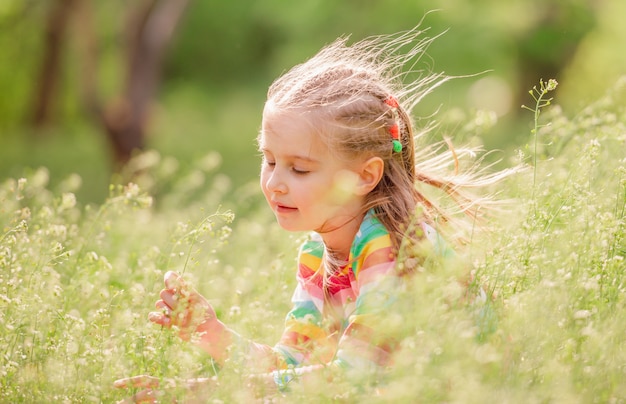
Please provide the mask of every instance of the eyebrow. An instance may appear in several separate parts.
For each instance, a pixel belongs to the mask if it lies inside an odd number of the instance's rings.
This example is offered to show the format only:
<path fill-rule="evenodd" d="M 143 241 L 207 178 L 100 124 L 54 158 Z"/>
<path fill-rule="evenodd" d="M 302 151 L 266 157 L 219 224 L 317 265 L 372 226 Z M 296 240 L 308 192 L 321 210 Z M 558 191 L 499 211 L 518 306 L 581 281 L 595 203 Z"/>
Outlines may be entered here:
<path fill-rule="evenodd" d="M 282 156 L 288 159 L 299 160 L 315 163 L 320 163 L 320 160 L 314 159 L 307 156 L 301 155 L 289 155 L 285 156 Z M 267 152 L 272 153 L 270 149 L 264 148 L 260 148 L 261 153 L 262 152 Z"/>

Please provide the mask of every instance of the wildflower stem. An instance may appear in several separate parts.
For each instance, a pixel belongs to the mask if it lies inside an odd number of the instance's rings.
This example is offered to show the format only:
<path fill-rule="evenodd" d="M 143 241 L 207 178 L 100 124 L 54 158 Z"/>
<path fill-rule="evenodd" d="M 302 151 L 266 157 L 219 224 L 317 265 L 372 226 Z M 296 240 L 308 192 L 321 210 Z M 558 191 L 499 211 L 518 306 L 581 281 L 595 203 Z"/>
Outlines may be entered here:
<path fill-rule="evenodd" d="M 538 130 L 545 125 L 539 125 L 539 117 L 542 109 L 550 105 L 553 98 L 544 98 L 549 92 L 554 90 L 558 84 L 555 79 L 551 79 L 546 82 L 540 79 L 539 88 L 535 85 L 529 92 L 535 102 L 534 108 L 523 105 L 521 107 L 534 113 L 533 126 L 531 132 L 534 136 L 533 165 L 532 199 L 534 200 L 536 188 L 537 166 L 538 142 Z"/>

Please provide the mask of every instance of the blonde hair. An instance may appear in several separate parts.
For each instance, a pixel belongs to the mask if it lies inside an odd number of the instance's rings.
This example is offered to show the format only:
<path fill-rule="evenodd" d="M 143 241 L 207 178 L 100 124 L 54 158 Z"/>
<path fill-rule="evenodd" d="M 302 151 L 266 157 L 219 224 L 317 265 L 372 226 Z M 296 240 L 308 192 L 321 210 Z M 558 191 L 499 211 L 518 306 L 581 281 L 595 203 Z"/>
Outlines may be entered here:
<path fill-rule="evenodd" d="M 384 173 L 378 185 L 367 196 L 363 212 L 373 208 L 377 217 L 390 233 L 394 247 L 398 250 L 405 236 L 422 238 L 422 234 L 409 228 L 418 208 L 423 212 L 419 220 L 426 220 L 432 223 L 457 221 L 460 227 L 473 223 L 490 203 L 490 198 L 478 198 L 466 193 L 467 189 L 484 187 L 497 181 L 512 172 L 507 170 L 492 174 L 487 174 L 475 166 L 466 173 L 459 173 L 459 158 L 473 155 L 474 150 L 465 148 L 442 150 L 444 142 L 424 148 L 416 155 L 415 139 L 427 132 L 429 128 L 416 134 L 410 113 L 423 97 L 452 78 L 441 73 L 433 73 L 416 70 L 416 66 L 435 37 L 421 37 L 427 32 L 417 28 L 395 34 L 372 37 L 347 45 L 348 37 L 343 37 L 326 46 L 308 61 L 296 66 L 280 77 L 270 86 L 267 97 L 268 105 L 278 109 L 316 112 L 323 137 L 332 151 L 345 158 L 378 156 L 385 162 Z M 444 208 L 421 190 L 424 184 L 442 191 L 455 202 L 456 209 Z M 394 153 L 390 129 L 394 125 L 398 126 L 402 151 Z M 400 106 L 396 110 L 386 101 L 391 95 Z M 461 211 L 467 220 L 456 221 L 455 216 Z M 418 77 L 408 81 L 409 76 Z"/>

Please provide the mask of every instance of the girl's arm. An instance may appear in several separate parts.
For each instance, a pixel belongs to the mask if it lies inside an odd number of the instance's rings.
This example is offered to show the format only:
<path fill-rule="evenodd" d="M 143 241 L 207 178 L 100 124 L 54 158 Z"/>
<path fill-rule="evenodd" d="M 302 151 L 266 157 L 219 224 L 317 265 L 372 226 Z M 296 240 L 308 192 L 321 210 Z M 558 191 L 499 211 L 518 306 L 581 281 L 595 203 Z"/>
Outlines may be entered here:
<path fill-rule="evenodd" d="M 161 292 L 155 307 L 160 310 L 149 313 L 149 320 L 164 327 L 177 327 L 180 338 L 196 345 L 205 351 L 222 367 L 228 359 L 234 360 L 241 359 L 241 364 L 245 366 L 248 374 L 250 387 L 266 393 L 276 392 L 280 386 L 276 381 L 291 379 L 292 375 L 287 376 L 273 371 L 279 367 L 279 363 L 285 362 L 281 355 L 268 345 L 259 344 L 241 337 L 233 330 L 217 319 L 215 311 L 205 298 L 183 280 L 179 274 L 169 271 L 164 276 L 165 287 Z M 156 402 L 164 389 L 183 387 L 187 387 L 190 393 L 196 395 L 204 389 L 216 386 L 217 378 L 201 378 L 175 382 L 171 381 L 164 381 L 150 375 L 140 375 L 118 379 L 114 383 L 114 387 L 124 389 L 135 388 L 142 389 L 134 395 L 120 402 Z M 297 370 L 298 376 L 313 371 L 312 367 Z"/>
<path fill-rule="evenodd" d="M 165 288 L 160 293 L 161 298 L 156 304 L 156 308 L 160 310 L 149 313 L 149 320 L 165 327 L 176 327 L 181 339 L 189 341 L 204 350 L 221 366 L 233 355 L 243 355 L 247 363 L 249 362 L 254 370 L 264 372 L 270 368 L 270 364 L 276 362 L 276 354 L 271 347 L 244 339 L 217 318 L 215 311 L 205 298 L 183 280 L 181 276 L 169 270 L 164 277 Z"/>
<path fill-rule="evenodd" d="M 322 324 L 323 317 L 315 305 L 314 300 L 303 285 L 305 281 L 302 274 L 298 271 L 298 285 L 292 299 L 293 308 L 287 316 L 284 331 L 279 343 L 272 347 L 245 339 L 217 319 L 215 312 L 206 299 L 185 282 L 177 273 L 169 272 L 164 275 L 165 286 L 156 305 L 161 311 L 149 313 L 149 320 L 166 327 L 176 326 L 182 339 L 192 342 L 208 353 L 218 364 L 223 365 L 229 359 L 241 363 L 250 373 L 262 375 L 269 371 L 313 365 L 323 367 L 338 359 L 339 364 L 359 368 L 371 365 L 384 365 L 388 362 L 393 340 L 384 329 L 385 316 L 396 296 L 399 281 L 394 268 L 395 262 L 388 247 L 380 248 L 380 244 L 374 242 L 365 244 L 356 278 L 360 292 L 357 298 L 356 310 L 350 318 L 348 327 L 340 338 L 329 336 Z"/>

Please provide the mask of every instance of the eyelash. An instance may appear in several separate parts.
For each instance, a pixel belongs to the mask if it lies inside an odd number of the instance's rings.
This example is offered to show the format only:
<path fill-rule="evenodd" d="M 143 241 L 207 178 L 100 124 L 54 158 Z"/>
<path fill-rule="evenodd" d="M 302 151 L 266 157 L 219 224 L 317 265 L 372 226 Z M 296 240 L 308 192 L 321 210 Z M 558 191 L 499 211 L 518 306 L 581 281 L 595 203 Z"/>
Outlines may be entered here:
<path fill-rule="evenodd" d="M 311 171 L 303 170 L 299 170 L 294 167 L 292 167 L 291 170 L 297 175 L 304 175 L 309 173 Z M 272 161 L 265 160 L 265 164 L 270 167 L 274 167 L 276 164 L 275 162 L 270 162 Z"/>

